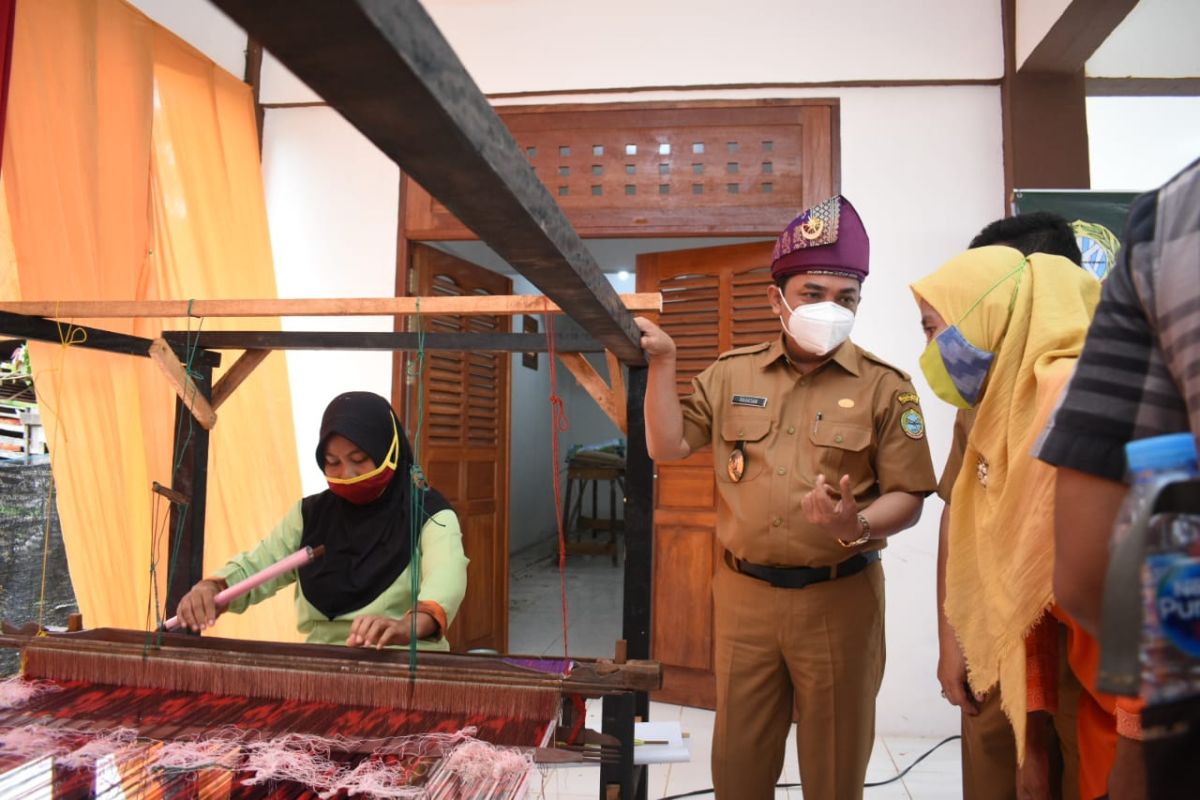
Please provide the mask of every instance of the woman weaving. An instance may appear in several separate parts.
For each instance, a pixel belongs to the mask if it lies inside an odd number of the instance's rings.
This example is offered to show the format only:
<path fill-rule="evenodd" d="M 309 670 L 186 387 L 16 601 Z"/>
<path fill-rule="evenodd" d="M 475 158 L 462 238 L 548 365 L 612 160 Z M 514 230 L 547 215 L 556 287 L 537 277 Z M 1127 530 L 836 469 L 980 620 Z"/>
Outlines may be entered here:
<path fill-rule="evenodd" d="M 295 602 L 299 629 L 311 643 L 378 647 L 409 644 L 414 625 L 419 648 L 449 650 L 445 634 L 465 594 L 467 565 L 457 515 L 437 490 L 414 487 L 412 448 L 386 399 L 370 392 L 351 392 L 337 396 L 324 411 L 316 455 L 330 488 L 297 502 L 269 536 L 251 550 L 234 557 L 211 577 L 198 582 L 180 601 L 177 612 L 181 625 L 196 632 L 212 626 L 221 611 L 215 598 L 220 591 L 305 547 L 324 546 L 324 557 L 274 579 L 229 602 L 227 609 L 238 613 L 298 580 Z M 419 565 L 419 583 L 415 587 L 411 561 L 415 557 Z"/>

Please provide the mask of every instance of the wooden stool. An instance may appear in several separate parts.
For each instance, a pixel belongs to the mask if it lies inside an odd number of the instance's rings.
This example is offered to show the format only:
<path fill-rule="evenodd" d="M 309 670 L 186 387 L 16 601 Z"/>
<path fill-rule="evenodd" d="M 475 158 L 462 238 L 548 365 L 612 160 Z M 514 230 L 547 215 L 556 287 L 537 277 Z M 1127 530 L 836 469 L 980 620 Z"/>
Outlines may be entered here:
<path fill-rule="evenodd" d="M 618 533 L 623 531 L 623 519 L 618 517 L 617 488 L 621 491 L 620 498 L 624 501 L 624 467 L 587 465 L 568 462 L 566 496 L 563 508 L 563 527 L 566 537 L 565 549 L 568 554 L 610 554 L 614 566 L 618 565 L 619 546 L 617 539 Z M 600 517 L 598 502 L 600 482 L 607 482 L 609 493 L 609 513 L 607 519 Z M 591 506 L 590 516 L 583 516 L 583 502 L 590 484 Z M 591 541 L 572 540 L 572 533 L 581 534 L 591 532 Z M 608 531 L 607 541 L 595 541 L 600 531 Z"/>

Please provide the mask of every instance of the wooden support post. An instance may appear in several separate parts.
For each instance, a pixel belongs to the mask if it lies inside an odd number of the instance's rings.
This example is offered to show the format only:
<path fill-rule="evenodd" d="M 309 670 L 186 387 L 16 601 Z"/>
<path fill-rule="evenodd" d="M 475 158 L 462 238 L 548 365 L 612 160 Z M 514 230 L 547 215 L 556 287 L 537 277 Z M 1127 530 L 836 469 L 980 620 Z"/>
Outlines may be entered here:
<path fill-rule="evenodd" d="M 601 409 L 614 423 L 622 433 L 626 433 L 625 416 L 625 409 L 617 407 L 617 400 L 614 392 L 582 353 L 570 353 L 560 352 L 556 354 L 560 360 L 596 402 Z"/>
<path fill-rule="evenodd" d="M 624 514 L 625 564 L 623 603 L 623 637 L 629 659 L 650 659 L 651 638 L 654 540 L 653 533 L 654 490 L 653 464 L 646 449 L 644 414 L 644 406 L 648 369 L 643 366 L 631 366 L 629 371 L 626 408 L 628 421 L 625 488 L 626 502 Z M 649 720 L 649 693 L 636 691 L 633 696 L 633 712 L 638 719 Z M 643 777 L 632 796 L 638 800 L 647 800 L 648 781 Z"/>
<path fill-rule="evenodd" d="M 214 411 L 222 405 L 263 360 L 272 352 L 264 349 L 249 349 L 238 359 L 214 386 L 211 406 Z"/>
<path fill-rule="evenodd" d="M 168 575 L 166 616 L 173 614 L 184 594 L 203 577 L 204 533 L 206 506 L 209 434 L 207 429 L 193 424 L 190 411 L 181 398 L 176 403 L 175 440 L 172 463 L 177 465 L 172 481 L 172 490 L 179 495 L 190 498 L 188 505 L 171 505 L 169 546 L 166 554 L 172 563 L 168 563 Z M 201 366 L 195 384 L 201 396 L 207 400 L 211 393 L 212 368 Z"/>
<path fill-rule="evenodd" d="M 166 376 L 173 389 L 191 413 L 205 430 L 211 430 L 216 423 L 217 417 L 206 396 L 201 393 L 178 359 L 175 353 L 163 338 L 156 338 L 150 346 L 149 353 L 151 360 L 155 362 Z"/>
<path fill-rule="evenodd" d="M 604 697 L 602 701 L 602 733 L 616 737 L 621 743 L 618 762 L 614 764 L 601 762 L 599 799 L 608 800 L 615 797 L 619 800 L 645 800 L 648 790 L 645 765 L 638 766 L 633 763 L 634 737 L 634 724 L 636 717 L 636 694 L 646 694 L 629 692 Z"/>
<path fill-rule="evenodd" d="M 623 367 L 614 353 L 606 350 L 605 354 L 609 375 L 609 382 L 615 408 L 619 416 L 617 426 L 623 433 L 627 433 L 628 428 L 627 421 L 627 399 Z"/>

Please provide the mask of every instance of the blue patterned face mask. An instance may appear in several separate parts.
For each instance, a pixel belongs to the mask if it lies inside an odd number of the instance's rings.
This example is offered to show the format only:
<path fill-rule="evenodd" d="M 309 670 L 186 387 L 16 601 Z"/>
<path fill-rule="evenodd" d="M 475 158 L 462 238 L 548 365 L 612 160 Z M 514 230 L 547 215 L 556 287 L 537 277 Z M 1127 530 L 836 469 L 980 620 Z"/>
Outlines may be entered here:
<path fill-rule="evenodd" d="M 966 409 L 974 407 L 977 403 L 985 381 L 995 357 L 994 353 L 979 348 L 967 341 L 957 326 L 951 325 L 931 340 L 920 357 L 920 366 L 930 386 L 938 397 L 956 407 Z"/>

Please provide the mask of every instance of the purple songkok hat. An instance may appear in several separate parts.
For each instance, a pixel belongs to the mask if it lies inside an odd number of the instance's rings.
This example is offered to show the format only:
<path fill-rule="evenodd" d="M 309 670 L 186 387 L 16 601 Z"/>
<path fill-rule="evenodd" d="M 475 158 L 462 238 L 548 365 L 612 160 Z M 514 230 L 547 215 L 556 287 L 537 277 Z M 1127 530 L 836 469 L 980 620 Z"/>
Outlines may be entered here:
<path fill-rule="evenodd" d="M 810 272 L 855 278 L 862 283 L 869 271 L 869 238 L 860 217 L 849 201 L 839 194 L 807 210 L 790 223 L 778 238 L 774 250 L 771 271 L 773 280 L 804 272 Z"/>

